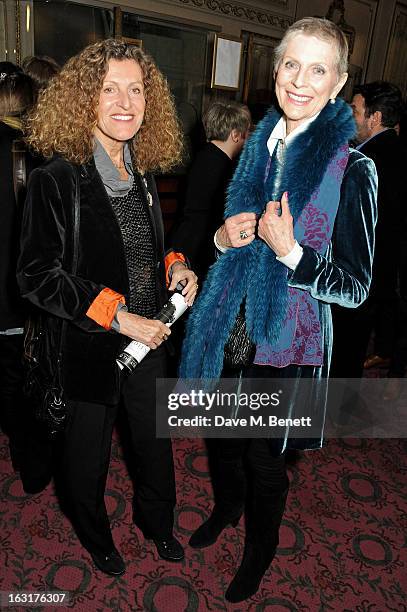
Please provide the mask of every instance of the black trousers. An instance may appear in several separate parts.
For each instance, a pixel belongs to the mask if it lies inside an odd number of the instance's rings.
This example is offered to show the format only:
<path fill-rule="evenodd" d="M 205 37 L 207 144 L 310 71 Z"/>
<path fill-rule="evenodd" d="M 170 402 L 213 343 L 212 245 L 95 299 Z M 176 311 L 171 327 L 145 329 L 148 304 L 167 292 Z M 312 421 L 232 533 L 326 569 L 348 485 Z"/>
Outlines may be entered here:
<path fill-rule="evenodd" d="M 34 416 L 34 411 L 29 400 L 23 393 L 24 374 L 23 363 L 23 334 L 7 336 L 0 334 L 0 426 L 9 438 L 10 453 L 14 469 L 20 472 L 20 477 L 24 485 L 32 486 L 41 481 L 45 483 L 51 478 L 52 470 L 52 447 Z"/>
<path fill-rule="evenodd" d="M 236 510 L 251 506 L 254 499 L 270 496 L 277 500 L 287 493 L 289 482 L 287 475 L 285 453 L 280 453 L 279 446 L 274 439 L 234 439 L 207 439 L 207 445 L 215 500 L 215 504 L 222 514 L 233 517 L 237 514 Z M 282 373 L 281 369 L 268 366 L 251 365 L 243 370 L 243 378 L 276 378 L 281 377 Z M 295 371 L 289 367 L 285 369 L 284 376 L 295 377 Z M 222 377 L 235 377 L 236 373 L 223 369 Z"/>
<path fill-rule="evenodd" d="M 388 374 L 389 377 L 400 378 L 404 378 L 407 364 L 407 301 L 401 297 L 398 300 L 397 308 L 396 329 L 396 337 L 394 345 L 394 349 L 391 358 L 390 366 Z"/>
<path fill-rule="evenodd" d="M 137 478 L 134 497 L 134 520 L 147 536 L 166 540 L 172 535 L 175 500 L 175 482 L 171 439 L 156 439 L 155 426 L 155 378 L 166 376 L 166 355 L 164 347 L 150 352 L 131 375 L 123 382 L 121 396 L 128 423 L 133 452 L 137 469 Z M 77 402 L 69 402 L 69 423 L 65 432 L 62 453 L 61 483 L 68 513 L 82 543 L 90 552 L 109 554 L 114 546 L 104 500 L 104 494 L 109 465 L 112 431 L 118 410 L 117 406 Z"/>
<path fill-rule="evenodd" d="M 259 497 L 271 496 L 278 498 L 287 491 L 289 484 L 286 467 L 285 454 L 275 455 L 270 444 L 270 440 L 261 438 L 257 439 L 216 439 L 208 440 L 208 449 L 211 459 L 212 467 L 211 471 L 215 502 L 217 509 L 225 516 L 235 517 L 246 505 L 250 506 L 253 500 Z"/>
<path fill-rule="evenodd" d="M 32 430 L 31 414 L 23 394 L 23 378 L 24 374 L 22 362 L 23 352 L 23 335 L 0 335 L 0 427 L 8 435 L 10 452 L 13 465 L 16 470 L 20 470 L 26 462 L 32 470 L 33 466 L 31 459 L 35 458 L 35 454 L 26 461 L 27 447 L 31 438 Z"/>
<path fill-rule="evenodd" d="M 24 405 L 22 392 L 23 378 L 23 368 L 22 364 L 23 346 L 23 335 L 0 335 L 0 398 L 1 402 L 0 419 L 1 428 L 10 436 L 10 442 L 15 440 L 16 444 L 23 444 L 24 437 L 21 428 L 23 419 Z"/>
<path fill-rule="evenodd" d="M 358 309 L 349 309 L 336 306 L 332 308 L 333 326 L 333 342 L 330 374 L 331 378 L 361 378 L 363 374 L 363 366 L 369 343 L 371 333 L 375 329 L 374 353 L 384 358 L 392 356 L 395 349 L 397 329 L 397 317 L 398 301 L 397 296 L 391 296 L 387 299 L 381 299 L 370 296 Z"/>

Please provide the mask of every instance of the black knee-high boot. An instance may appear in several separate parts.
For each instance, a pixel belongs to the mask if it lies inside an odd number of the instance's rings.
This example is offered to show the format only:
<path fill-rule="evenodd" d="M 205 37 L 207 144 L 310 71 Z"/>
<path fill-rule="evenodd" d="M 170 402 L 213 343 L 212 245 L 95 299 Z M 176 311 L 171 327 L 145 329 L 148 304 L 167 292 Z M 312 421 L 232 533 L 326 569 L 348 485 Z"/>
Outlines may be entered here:
<path fill-rule="evenodd" d="M 211 514 L 207 520 L 193 533 L 189 541 L 189 545 L 194 548 L 205 548 L 215 543 L 221 533 L 229 524 L 236 528 L 242 512 L 242 508 L 237 508 L 226 514 L 225 510 L 220 507 L 215 505 Z"/>
<path fill-rule="evenodd" d="M 254 491 L 253 498 L 246 511 L 246 534 L 243 558 L 240 566 L 225 595 L 225 599 L 230 602 L 235 603 L 245 600 L 255 594 L 265 573 L 273 560 L 279 541 L 279 531 L 285 507 L 288 489 L 272 494 L 261 494 Z"/>
<path fill-rule="evenodd" d="M 212 468 L 213 485 L 215 500 L 215 505 L 210 516 L 192 535 L 189 541 L 190 546 L 194 548 L 204 548 L 215 543 L 220 534 L 229 524 L 236 526 L 242 513 L 245 500 L 246 482 L 242 461 L 244 449 L 246 444 L 244 440 L 223 440 L 212 440 L 208 447 Z"/>

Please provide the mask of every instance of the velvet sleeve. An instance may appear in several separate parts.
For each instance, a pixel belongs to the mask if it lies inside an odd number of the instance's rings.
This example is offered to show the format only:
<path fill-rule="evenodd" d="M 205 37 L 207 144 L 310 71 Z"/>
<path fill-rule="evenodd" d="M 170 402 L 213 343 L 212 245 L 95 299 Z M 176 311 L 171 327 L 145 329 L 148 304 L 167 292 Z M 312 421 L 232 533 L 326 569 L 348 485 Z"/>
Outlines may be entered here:
<path fill-rule="evenodd" d="M 321 255 L 309 246 L 303 246 L 303 256 L 295 269 L 289 277 L 289 286 L 307 290 L 315 298 L 325 302 L 338 304 L 343 307 L 356 308 L 367 298 L 371 280 L 374 245 L 374 230 L 377 218 L 377 175 L 374 162 L 357 152 L 352 152 L 342 181 L 340 201 L 332 237 L 332 243 L 326 256 Z"/>
<path fill-rule="evenodd" d="M 64 259 L 67 241 L 74 239 L 67 231 L 67 213 L 64 208 L 60 191 L 54 178 L 47 170 L 40 168 L 31 173 L 24 210 L 21 237 L 21 248 L 17 271 L 17 278 L 22 295 L 35 305 L 53 315 L 70 320 L 87 331 L 95 325 L 86 315 L 87 310 L 104 287 L 89 280 L 71 274 L 64 269 Z"/>

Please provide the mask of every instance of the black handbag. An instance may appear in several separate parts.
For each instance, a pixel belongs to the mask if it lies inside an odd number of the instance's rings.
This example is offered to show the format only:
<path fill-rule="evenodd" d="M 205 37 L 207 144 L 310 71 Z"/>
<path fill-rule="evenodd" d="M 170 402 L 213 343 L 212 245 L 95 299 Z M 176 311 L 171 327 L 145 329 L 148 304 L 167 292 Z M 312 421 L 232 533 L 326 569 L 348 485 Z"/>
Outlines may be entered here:
<path fill-rule="evenodd" d="M 252 363 L 255 355 L 255 345 L 250 338 L 247 332 L 245 314 L 245 301 L 241 305 L 233 327 L 224 348 L 224 365 L 230 369 L 240 369 Z"/>
<path fill-rule="evenodd" d="M 26 370 L 25 374 L 24 393 L 29 400 L 34 410 L 35 419 L 42 425 L 47 433 L 52 436 L 60 432 L 65 428 L 67 411 L 61 376 L 61 352 L 66 323 L 61 324 L 57 334 L 57 345 L 55 345 L 55 336 L 47 326 L 46 321 L 40 314 L 30 316 L 26 324 L 24 343 L 24 355 Z"/>
<path fill-rule="evenodd" d="M 24 354 L 26 369 L 24 391 L 34 408 L 34 414 L 36 419 L 44 428 L 51 438 L 65 429 L 67 418 L 67 406 L 62 381 L 62 352 L 66 331 L 67 321 L 54 320 L 55 325 L 49 325 L 49 318 L 39 312 L 30 316 L 26 324 L 24 343 Z M 79 185 L 78 173 L 75 173 L 75 193 L 73 211 L 73 248 L 71 272 L 76 275 L 78 259 L 79 228 L 80 218 Z"/>

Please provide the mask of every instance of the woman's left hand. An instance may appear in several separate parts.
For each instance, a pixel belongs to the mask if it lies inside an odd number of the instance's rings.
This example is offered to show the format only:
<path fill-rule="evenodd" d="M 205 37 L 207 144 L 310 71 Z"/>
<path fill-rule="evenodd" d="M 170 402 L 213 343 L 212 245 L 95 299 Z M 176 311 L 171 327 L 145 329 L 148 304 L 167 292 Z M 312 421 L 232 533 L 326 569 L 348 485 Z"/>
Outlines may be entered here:
<path fill-rule="evenodd" d="M 172 264 L 171 269 L 172 274 L 171 281 L 169 288 L 170 291 L 174 291 L 178 283 L 185 284 L 182 294 L 183 295 L 188 306 L 192 306 L 196 296 L 198 288 L 197 277 L 194 272 L 186 267 L 183 263 L 177 261 Z"/>
<path fill-rule="evenodd" d="M 278 257 L 284 257 L 292 250 L 295 245 L 295 240 L 293 230 L 293 218 L 290 212 L 288 201 L 288 192 L 284 192 L 281 202 L 271 201 L 267 203 L 265 212 L 261 217 L 258 224 L 258 236 L 267 243 L 268 246 L 275 252 Z M 279 213 L 281 209 L 281 216 Z"/>

